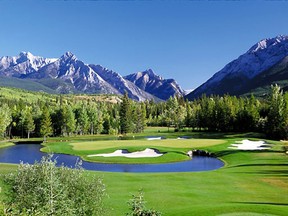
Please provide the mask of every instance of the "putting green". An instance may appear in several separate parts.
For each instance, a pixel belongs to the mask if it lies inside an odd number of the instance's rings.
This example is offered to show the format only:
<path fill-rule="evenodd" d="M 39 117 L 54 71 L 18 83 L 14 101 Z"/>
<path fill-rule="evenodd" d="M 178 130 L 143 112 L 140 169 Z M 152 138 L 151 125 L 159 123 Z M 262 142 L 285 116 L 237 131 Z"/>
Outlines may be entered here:
<path fill-rule="evenodd" d="M 225 140 L 211 139 L 164 139 L 162 140 L 114 140 L 104 141 L 86 142 L 82 142 L 70 143 L 70 144 L 75 151 L 80 150 L 96 150 L 112 148 L 120 148 L 121 150 L 121 146 L 129 147 L 138 146 L 146 146 L 163 147 L 184 148 L 198 148 L 212 146 L 225 143 L 226 142 Z"/>

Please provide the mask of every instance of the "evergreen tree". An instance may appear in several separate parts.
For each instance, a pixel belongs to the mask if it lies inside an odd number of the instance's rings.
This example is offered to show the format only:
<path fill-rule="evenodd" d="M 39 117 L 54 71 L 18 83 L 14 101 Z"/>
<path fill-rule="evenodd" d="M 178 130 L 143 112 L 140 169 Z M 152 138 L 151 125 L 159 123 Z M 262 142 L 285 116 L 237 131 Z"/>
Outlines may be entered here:
<path fill-rule="evenodd" d="M 186 115 L 185 122 L 185 126 L 189 128 L 190 127 L 192 127 L 192 118 L 193 114 L 192 113 L 192 109 L 189 103 L 189 102 L 186 101 Z"/>
<path fill-rule="evenodd" d="M 41 121 L 40 130 L 41 135 L 44 137 L 44 142 L 46 141 L 46 137 L 52 134 L 53 130 L 52 129 L 52 124 L 50 114 L 48 109 L 47 108 L 43 108 L 45 109 L 42 111 Z"/>
<path fill-rule="evenodd" d="M 103 128 L 102 132 L 105 134 L 109 134 L 109 132 L 111 129 L 112 128 L 111 124 L 110 120 L 111 122 L 110 116 L 107 114 L 105 114 L 103 118 Z"/>
<path fill-rule="evenodd" d="M 66 107 L 65 105 L 64 112 L 64 128 L 65 134 L 67 133 L 69 137 L 73 132 L 74 134 L 76 127 L 76 122 L 74 113 L 71 107 L 72 106 L 67 105 Z"/>
<path fill-rule="evenodd" d="M 132 130 L 136 133 L 138 133 L 143 132 L 146 124 L 145 120 L 146 118 L 146 112 L 145 108 L 143 104 L 137 104 L 135 107 L 134 116 L 133 114 L 134 118 L 134 130 Z"/>
<path fill-rule="evenodd" d="M 119 114 L 120 118 L 120 132 L 121 134 L 125 134 L 131 132 L 131 117 L 132 119 L 131 112 L 131 108 L 130 99 L 128 97 L 127 91 L 122 98 L 122 101 L 120 105 L 120 110 Z"/>

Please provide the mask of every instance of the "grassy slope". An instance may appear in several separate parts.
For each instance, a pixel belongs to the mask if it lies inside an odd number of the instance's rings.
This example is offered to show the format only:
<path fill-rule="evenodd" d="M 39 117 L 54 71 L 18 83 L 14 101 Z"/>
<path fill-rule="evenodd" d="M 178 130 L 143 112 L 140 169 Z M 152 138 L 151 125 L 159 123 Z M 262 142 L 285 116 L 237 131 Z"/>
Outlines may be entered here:
<path fill-rule="evenodd" d="M 229 215 L 233 216 L 240 215 L 257 215 L 256 213 L 263 215 L 288 215 L 288 159 L 282 150 L 282 143 L 278 142 L 274 142 L 273 150 L 260 152 L 252 151 L 241 151 L 228 149 L 227 147 L 236 140 L 241 140 L 243 136 L 237 135 L 238 136 L 221 137 L 227 141 L 226 143 L 214 145 L 203 145 L 202 149 L 206 149 L 210 151 L 214 152 L 226 162 L 226 166 L 216 171 L 183 173 L 124 173 L 92 172 L 98 175 L 103 176 L 109 197 L 105 200 L 107 208 L 107 215 L 124 215 L 128 210 L 127 202 L 131 197 L 131 193 L 135 194 L 141 187 L 144 191 L 145 199 L 148 201 L 147 206 L 161 211 L 166 215 Z M 11 169 L 16 166 L 0 165 L 0 172 Z"/>
<path fill-rule="evenodd" d="M 0 87 L 0 97 L 7 99 L 19 100 L 21 99 L 24 100 L 31 102 L 37 102 L 38 100 L 43 101 L 55 101 L 56 95 L 50 95 L 46 93 L 29 91 L 20 89 L 3 87 Z"/>
<path fill-rule="evenodd" d="M 16 88 L 25 89 L 30 91 L 41 92 L 45 92 L 51 94 L 55 94 L 58 93 L 54 90 L 50 88 L 39 83 L 35 82 L 31 80 L 14 78 L 12 77 L 6 77 L 0 76 L 0 86 Z"/>
<path fill-rule="evenodd" d="M 33 103 L 37 102 L 38 100 L 46 102 L 48 101 L 55 102 L 56 98 L 60 96 L 60 94 L 49 94 L 41 91 L 30 91 L 22 89 L 9 87 L 2 87 L 1 84 L 1 80 L 0 82 L 0 98 L 2 99 L 15 100 L 22 100 Z M 103 101 L 112 103 L 116 103 L 120 101 L 121 101 L 120 96 L 114 95 L 113 95 L 100 94 L 82 95 L 61 94 L 62 95 L 62 99 L 64 102 L 67 101 L 87 101 L 89 100 L 97 102 L 101 102 Z"/>

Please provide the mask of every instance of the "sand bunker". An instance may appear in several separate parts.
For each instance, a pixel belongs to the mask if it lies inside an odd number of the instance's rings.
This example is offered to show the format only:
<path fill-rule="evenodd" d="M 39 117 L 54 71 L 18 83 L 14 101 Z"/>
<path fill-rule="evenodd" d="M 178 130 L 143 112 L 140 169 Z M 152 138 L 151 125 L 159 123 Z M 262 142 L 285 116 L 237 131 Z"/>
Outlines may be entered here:
<path fill-rule="evenodd" d="M 238 144 L 232 144 L 230 145 L 232 146 L 227 148 L 242 150 L 266 150 L 271 148 L 270 146 L 265 143 L 265 141 L 253 141 L 247 140 L 243 140 L 236 143 L 240 143 Z"/>
<path fill-rule="evenodd" d="M 117 150 L 112 153 L 100 154 L 95 154 L 86 156 L 89 157 L 100 156 L 105 157 L 112 157 L 121 156 L 129 158 L 137 158 L 154 157 L 158 157 L 164 155 L 162 154 L 157 152 L 156 150 L 147 148 L 146 149 L 142 151 L 138 151 L 130 153 L 125 150 Z"/>
<path fill-rule="evenodd" d="M 147 140 L 161 140 L 163 138 L 161 137 L 148 137 Z"/>

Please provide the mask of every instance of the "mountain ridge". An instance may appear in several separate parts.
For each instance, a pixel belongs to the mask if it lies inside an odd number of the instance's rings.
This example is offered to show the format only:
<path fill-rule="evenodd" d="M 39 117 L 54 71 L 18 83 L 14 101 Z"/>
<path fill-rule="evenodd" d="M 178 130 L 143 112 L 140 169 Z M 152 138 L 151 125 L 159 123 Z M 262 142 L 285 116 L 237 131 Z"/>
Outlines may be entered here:
<path fill-rule="evenodd" d="M 192 92 L 185 97 L 190 100 L 195 99 L 199 97 L 203 94 L 210 95 L 222 95 L 227 94 L 239 96 L 239 95 L 246 94 L 253 90 L 254 83 L 259 79 L 265 79 L 260 75 L 265 72 L 267 74 L 271 68 L 277 66 L 284 58 L 288 56 L 288 36 L 280 35 L 274 38 L 270 38 L 261 40 L 252 46 L 248 51 L 241 55 L 236 59 L 227 64 L 224 68 L 217 72 L 209 79 L 204 83 L 197 88 Z M 274 81 L 279 81 L 278 78 Z M 272 85 L 272 82 L 268 83 Z M 250 86 L 249 88 L 246 86 Z"/>
<path fill-rule="evenodd" d="M 58 93 L 75 93 L 100 94 L 111 94 L 122 95 L 127 91 L 129 97 L 137 101 L 152 100 L 158 101 L 163 99 L 158 98 L 153 92 L 148 92 L 144 89 L 140 88 L 131 81 L 123 77 L 118 73 L 96 64 L 87 64 L 76 57 L 73 53 L 69 52 L 64 53 L 60 58 L 46 58 L 38 56 L 35 56 L 29 52 L 19 52 L 21 53 L 17 56 L 12 57 L 6 56 L 0 58 L 0 76 L 32 81 L 32 82 L 39 83 L 38 88 L 42 85 Z M 167 97 L 173 96 L 172 91 L 170 92 L 166 92 L 163 94 L 171 94 L 166 96 Z M 158 85 L 168 85 L 164 89 L 171 84 L 162 82 Z M 180 88 L 180 86 L 172 86 L 169 88 Z"/>
<path fill-rule="evenodd" d="M 170 96 L 183 96 L 184 92 L 174 79 L 164 79 L 160 76 L 156 75 L 152 69 L 148 69 L 148 70 L 141 72 L 139 72 L 125 76 L 124 78 L 131 81 L 132 82 L 137 86 L 142 89 L 156 96 L 161 99 L 165 100 L 169 99 Z"/>

